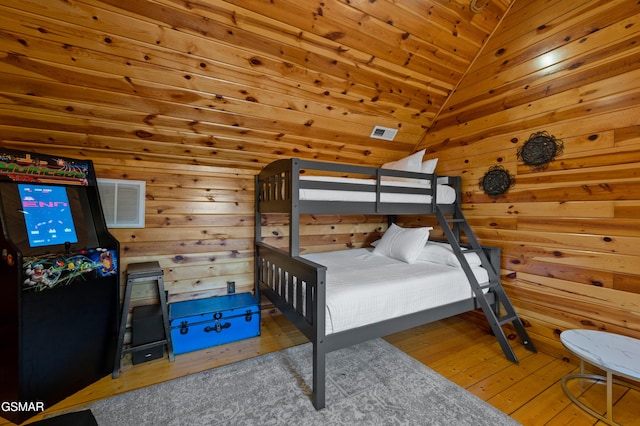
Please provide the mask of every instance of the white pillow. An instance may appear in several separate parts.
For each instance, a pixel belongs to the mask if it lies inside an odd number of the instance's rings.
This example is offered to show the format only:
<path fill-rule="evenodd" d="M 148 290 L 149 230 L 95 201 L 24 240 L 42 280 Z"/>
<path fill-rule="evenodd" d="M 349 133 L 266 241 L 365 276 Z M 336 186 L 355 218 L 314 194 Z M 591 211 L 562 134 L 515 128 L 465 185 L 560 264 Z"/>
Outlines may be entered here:
<path fill-rule="evenodd" d="M 421 167 L 421 171 L 422 173 L 433 174 L 437 165 L 438 161 L 438 158 L 433 158 L 435 159 L 430 159 L 423 162 L 422 161 Z"/>
<path fill-rule="evenodd" d="M 427 149 L 422 150 L 403 158 L 402 159 L 385 163 L 380 168 L 389 169 L 406 171 L 413 172 L 420 172 L 422 165 L 422 159 Z"/>
<path fill-rule="evenodd" d="M 422 159 L 427 149 L 424 149 L 404 158 L 399 160 L 385 163 L 380 167 L 383 169 L 388 169 L 421 173 Z M 415 182 L 415 179 L 392 176 L 382 176 L 381 181 L 386 182 L 392 181 L 399 182 Z"/>
<path fill-rule="evenodd" d="M 460 267 L 460 263 L 452 249 L 450 244 L 428 241 L 419 254 L 417 260 L 443 264 L 455 267 Z M 477 266 L 481 265 L 481 260 L 476 252 L 465 252 L 464 254 L 470 266 Z"/>
<path fill-rule="evenodd" d="M 423 249 L 429 237 L 429 233 L 432 227 L 409 228 L 403 228 L 396 225 L 392 224 L 377 243 L 373 252 L 374 254 L 381 255 L 403 261 L 407 263 L 415 263 L 419 255 Z"/>

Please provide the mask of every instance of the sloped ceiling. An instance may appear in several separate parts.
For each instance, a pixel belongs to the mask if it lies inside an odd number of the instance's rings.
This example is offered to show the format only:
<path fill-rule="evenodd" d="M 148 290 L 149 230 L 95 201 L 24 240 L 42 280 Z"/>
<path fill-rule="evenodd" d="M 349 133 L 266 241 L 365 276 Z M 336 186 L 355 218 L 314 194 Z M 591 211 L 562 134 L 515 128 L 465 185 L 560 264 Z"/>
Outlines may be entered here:
<path fill-rule="evenodd" d="M 83 0 L 77 1 L 7 0 L 0 7 L 0 74 L 2 143 L 10 147 L 29 149 L 45 143 L 70 156 L 104 157 L 126 160 L 166 161 L 257 169 L 276 158 L 293 156 L 374 165 L 408 154 L 419 144 L 508 8 L 511 0 L 191 0 Z M 399 130 L 394 142 L 369 138 L 375 124 Z"/>

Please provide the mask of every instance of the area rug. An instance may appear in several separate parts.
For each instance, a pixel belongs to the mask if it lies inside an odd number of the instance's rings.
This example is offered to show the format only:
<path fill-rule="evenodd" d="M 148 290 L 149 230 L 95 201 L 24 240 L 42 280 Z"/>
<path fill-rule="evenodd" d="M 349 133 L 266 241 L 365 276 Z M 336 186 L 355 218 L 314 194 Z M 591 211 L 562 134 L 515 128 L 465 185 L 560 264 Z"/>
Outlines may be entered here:
<path fill-rule="evenodd" d="M 511 418 L 381 339 L 377 339 L 330 353 L 327 358 L 326 409 L 315 411 L 310 399 L 312 378 L 311 343 L 210 370 L 99 401 L 88 406 L 100 426 L 185 425 L 426 425 L 468 425 L 472 426 L 518 425 Z"/>

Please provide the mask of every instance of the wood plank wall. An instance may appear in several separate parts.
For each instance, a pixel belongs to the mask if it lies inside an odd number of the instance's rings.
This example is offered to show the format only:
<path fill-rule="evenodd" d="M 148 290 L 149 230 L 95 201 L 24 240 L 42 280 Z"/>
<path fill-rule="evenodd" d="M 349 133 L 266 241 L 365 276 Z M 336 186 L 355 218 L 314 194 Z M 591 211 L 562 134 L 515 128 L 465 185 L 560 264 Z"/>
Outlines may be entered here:
<path fill-rule="evenodd" d="M 557 334 L 566 328 L 587 327 L 640 337 L 640 96 L 640 4 L 636 1 L 578 1 L 572 0 L 536 1 L 517 0 L 506 17 L 445 106 L 419 147 L 425 147 L 440 159 L 438 171 L 462 175 L 465 188 L 465 212 L 483 242 L 503 247 L 503 278 L 521 314 L 531 325 L 532 338 L 547 352 L 562 354 Z M 517 151 L 532 133 L 543 130 L 563 141 L 564 151 L 544 170 L 533 170 L 517 159 Z M 503 196 L 492 199 L 479 188 L 479 180 L 492 165 L 501 165 L 515 177 L 515 185 Z"/>
<path fill-rule="evenodd" d="M 158 260 L 163 268 L 165 285 L 170 295 L 170 302 L 226 294 L 226 281 L 234 281 L 237 292 L 253 291 L 254 203 L 254 174 L 242 169 L 137 161 L 133 162 L 101 162 L 97 167 L 96 173 L 103 178 L 142 180 L 146 181 L 146 221 L 144 229 L 111 229 L 112 234 L 120 241 L 123 269 L 130 263 Z M 133 296 L 134 306 L 151 303 L 156 297 L 155 285 L 137 284 Z"/>

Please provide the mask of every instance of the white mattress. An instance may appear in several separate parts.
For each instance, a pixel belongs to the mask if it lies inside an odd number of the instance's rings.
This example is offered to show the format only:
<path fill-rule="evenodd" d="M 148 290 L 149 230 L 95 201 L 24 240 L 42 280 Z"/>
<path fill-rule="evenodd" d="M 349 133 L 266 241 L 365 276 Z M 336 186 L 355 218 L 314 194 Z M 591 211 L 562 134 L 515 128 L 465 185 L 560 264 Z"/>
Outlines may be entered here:
<path fill-rule="evenodd" d="M 308 189 L 302 187 L 299 192 L 299 199 L 310 201 L 341 201 L 364 202 L 376 202 L 376 196 L 375 192 L 340 190 Z M 380 201 L 386 203 L 398 203 L 429 204 L 431 201 L 431 195 L 418 194 L 405 194 L 389 192 L 381 192 Z M 301 176 L 299 180 L 355 184 L 361 185 L 372 186 L 376 185 L 376 179 L 367 179 L 336 177 L 318 176 Z M 381 187 L 397 187 L 414 188 L 429 187 L 430 181 L 415 179 L 409 179 L 405 181 L 390 180 L 385 182 L 381 182 Z M 455 202 L 456 196 L 455 189 L 447 185 L 438 184 L 436 195 L 438 204 L 451 204 Z"/>
<path fill-rule="evenodd" d="M 326 302 L 326 334 L 334 333 L 462 300 L 474 297 L 466 276 L 461 268 L 424 261 L 409 264 L 384 256 L 373 254 L 372 249 L 363 248 L 322 253 L 307 254 L 302 257 L 327 267 Z M 471 267 L 480 284 L 488 280 L 488 275 L 484 267 Z"/>

